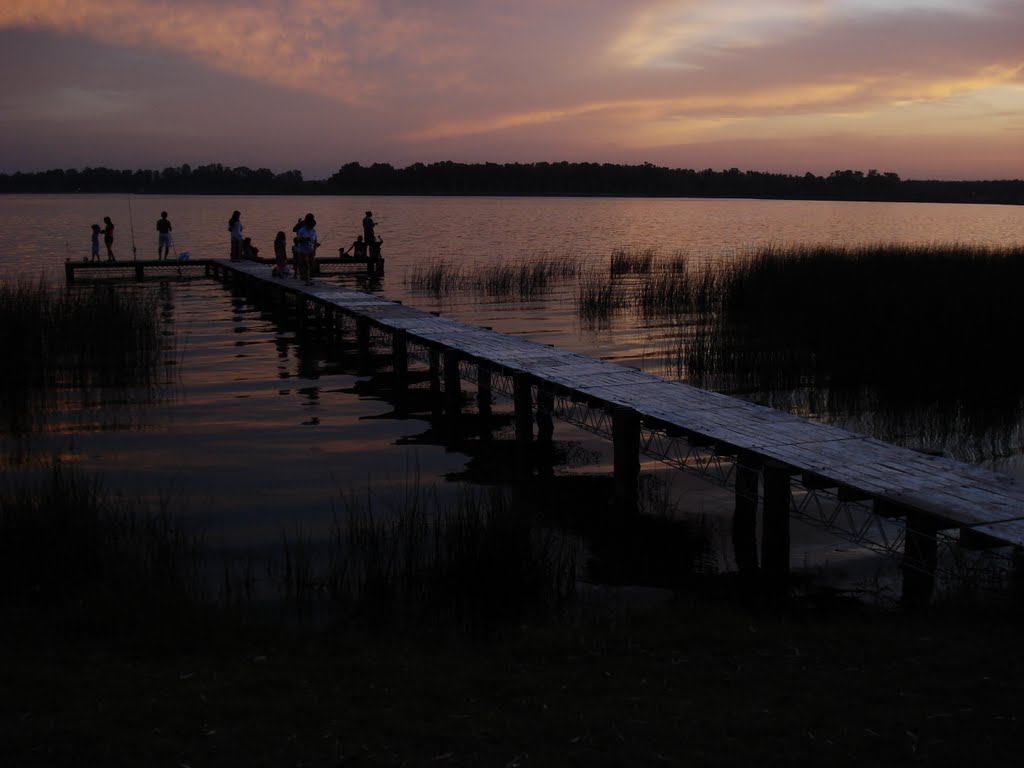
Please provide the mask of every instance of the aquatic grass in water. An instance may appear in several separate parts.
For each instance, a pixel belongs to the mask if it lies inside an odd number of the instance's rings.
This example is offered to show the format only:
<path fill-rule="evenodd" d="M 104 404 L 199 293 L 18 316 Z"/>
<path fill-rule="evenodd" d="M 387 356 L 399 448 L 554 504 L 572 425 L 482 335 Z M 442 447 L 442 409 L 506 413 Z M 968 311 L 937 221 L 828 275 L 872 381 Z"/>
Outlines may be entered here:
<path fill-rule="evenodd" d="M 453 504 L 441 505 L 436 496 L 415 494 L 414 504 L 407 498 L 399 509 L 378 512 L 372 503 L 363 506 L 350 499 L 343 521 L 336 523 L 330 546 L 330 565 L 326 582 L 333 603 L 343 623 L 356 622 L 379 627 L 450 626 L 473 632 L 489 632 L 525 621 L 555 616 L 573 593 L 576 576 L 576 549 L 556 534 L 539 529 L 525 510 L 515 509 L 504 492 L 463 492 Z"/>
<path fill-rule="evenodd" d="M 115 638 L 137 634 L 159 634 L 161 628 L 182 626 L 193 621 L 202 597 L 198 574 L 202 538 L 186 531 L 164 502 L 155 509 L 110 495 L 97 477 L 82 474 L 57 462 L 34 474 L 8 478 L 0 488 L 0 580 L 3 584 L 0 608 L 13 627 L 46 633 L 81 632 L 91 636 Z"/>
<path fill-rule="evenodd" d="M 27 427 L 33 410 L 52 402 L 59 392 L 76 392 L 84 398 L 97 389 L 120 388 L 142 389 L 151 392 L 169 383 L 164 359 L 173 346 L 173 336 L 164 333 L 166 321 L 161 313 L 158 296 L 151 290 L 133 290 L 120 286 L 98 285 L 58 290 L 41 281 L 0 285 L 0 341 L 15 364 L 8 367 L 0 382 L 0 412 L 9 428 L 16 432 Z"/>
<path fill-rule="evenodd" d="M 721 340 L 807 363 L 790 368 L 793 381 L 820 381 L 834 387 L 876 387 L 898 397 L 1010 398 L 1016 400 L 1024 393 L 1016 375 L 1015 351 L 1024 314 L 1020 291 L 1024 283 L 1024 248 L 998 250 L 953 244 L 924 247 L 885 245 L 858 248 L 826 247 L 764 250 L 734 267 L 727 275 L 717 300 L 721 307 L 714 328 Z"/>
<path fill-rule="evenodd" d="M 612 275 L 648 273 L 652 271 L 657 254 L 654 249 L 644 249 L 642 250 L 617 250 L 612 252 L 610 270 Z"/>
<path fill-rule="evenodd" d="M 545 256 L 538 256 L 524 261 L 500 261 L 463 268 L 440 260 L 412 269 L 405 282 L 412 287 L 438 297 L 453 293 L 471 293 L 482 296 L 523 300 L 534 298 L 545 293 L 553 283 L 575 278 L 579 271 L 580 260 L 575 257 L 554 258 Z"/>
<path fill-rule="evenodd" d="M 460 266 L 441 260 L 434 260 L 426 264 L 414 266 L 404 281 L 414 289 L 423 291 L 435 296 L 441 296 L 456 291 L 463 283 L 463 276 Z"/>
<path fill-rule="evenodd" d="M 699 386 L 724 392 L 745 393 L 763 403 L 837 423 L 855 423 L 865 428 L 864 413 L 871 413 L 872 432 L 901 444 L 914 434 L 913 447 L 945 451 L 967 461 L 1009 455 L 1024 451 L 1019 428 L 1024 387 L 1017 373 L 1016 351 L 1024 314 L 1024 247 L 994 249 L 953 243 L 925 246 L 879 245 L 850 248 L 839 246 L 765 247 L 725 266 L 700 294 L 673 299 L 690 320 L 662 351 L 677 375 Z M 947 427 L 941 430 L 929 418 L 925 440 L 919 414 L 928 410 L 942 414 Z M 957 432 L 975 426 L 968 436 Z"/>
<path fill-rule="evenodd" d="M 606 323 L 616 314 L 629 306 L 629 296 L 624 286 L 618 281 L 600 271 L 593 270 L 581 276 L 577 289 L 576 310 L 580 319 L 588 323 Z"/>

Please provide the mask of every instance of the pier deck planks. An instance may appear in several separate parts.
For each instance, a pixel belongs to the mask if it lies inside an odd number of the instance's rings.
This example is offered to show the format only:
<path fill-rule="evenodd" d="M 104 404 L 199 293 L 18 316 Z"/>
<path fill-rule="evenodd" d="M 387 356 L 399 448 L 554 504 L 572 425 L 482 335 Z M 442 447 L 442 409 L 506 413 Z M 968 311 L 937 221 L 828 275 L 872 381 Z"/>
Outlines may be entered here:
<path fill-rule="evenodd" d="M 280 283 L 293 292 L 370 321 L 389 331 L 405 331 L 411 339 L 440 350 L 452 350 L 463 358 L 509 374 L 528 374 L 535 383 L 608 408 L 632 408 L 652 428 L 677 429 L 721 447 L 788 467 L 794 474 L 811 473 L 820 481 L 930 515 L 942 527 L 968 527 L 1006 544 L 1024 547 L 1024 489 L 1015 479 L 942 457 L 927 455 L 732 397 L 661 379 L 651 374 L 480 327 L 474 327 L 365 293 L 316 282 L 309 287 L 296 280 L 272 278 L 269 267 L 252 263 L 223 261 L 220 266 L 262 281 Z"/>

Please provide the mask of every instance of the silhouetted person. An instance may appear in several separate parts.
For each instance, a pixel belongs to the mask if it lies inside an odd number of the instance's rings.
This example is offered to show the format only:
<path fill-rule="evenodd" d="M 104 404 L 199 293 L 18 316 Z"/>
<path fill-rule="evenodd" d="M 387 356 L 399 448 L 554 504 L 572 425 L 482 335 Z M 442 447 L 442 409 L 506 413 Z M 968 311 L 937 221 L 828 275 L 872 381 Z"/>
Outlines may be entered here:
<path fill-rule="evenodd" d="M 362 236 L 360 234 L 348 249 L 339 249 L 339 256 L 346 256 L 351 251 L 354 258 L 365 258 L 367 254 L 367 245 Z"/>
<path fill-rule="evenodd" d="M 316 220 L 311 212 L 301 221 L 302 225 L 296 232 L 296 244 L 297 254 L 301 255 L 301 275 L 307 285 L 312 284 L 311 276 L 315 271 L 315 254 L 319 244 L 316 231 Z"/>
<path fill-rule="evenodd" d="M 100 253 L 100 247 L 99 238 L 101 231 L 101 229 L 98 224 L 93 224 L 91 227 L 91 261 L 99 261 Z"/>
<path fill-rule="evenodd" d="M 383 242 L 382 238 L 378 236 L 375 240 L 370 241 L 368 245 L 368 252 L 370 260 L 380 260 L 382 257 L 381 247 Z"/>
<path fill-rule="evenodd" d="M 280 277 L 287 277 L 288 271 L 286 245 L 286 236 L 283 231 L 279 231 L 275 237 L 274 246 L 274 251 L 276 263 L 274 271 L 274 275 Z"/>
<path fill-rule="evenodd" d="M 372 217 L 372 211 L 366 211 L 363 220 L 362 218 L 363 236 L 364 242 L 368 244 L 375 241 L 375 223 Z"/>
<path fill-rule="evenodd" d="M 107 252 L 107 261 L 116 261 L 112 249 L 114 238 L 114 225 L 110 217 L 104 217 L 105 226 L 102 231 L 104 235 L 104 242 Z"/>
<path fill-rule="evenodd" d="M 238 260 L 242 258 L 243 235 L 243 226 L 240 221 L 240 212 L 235 209 L 228 223 L 228 228 L 230 233 L 231 245 L 230 256 L 231 260 Z"/>
<path fill-rule="evenodd" d="M 158 232 L 158 260 L 165 259 L 169 256 L 171 241 L 171 232 L 172 228 L 171 223 L 167 217 L 167 212 L 163 211 L 160 218 L 156 223 L 156 228 Z"/>
<path fill-rule="evenodd" d="M 252 244 L 251 238 L 247 237 L 243 239 L 242 252 L 242 258 L 249 260 L 257 260 L 259 249 Z"/>

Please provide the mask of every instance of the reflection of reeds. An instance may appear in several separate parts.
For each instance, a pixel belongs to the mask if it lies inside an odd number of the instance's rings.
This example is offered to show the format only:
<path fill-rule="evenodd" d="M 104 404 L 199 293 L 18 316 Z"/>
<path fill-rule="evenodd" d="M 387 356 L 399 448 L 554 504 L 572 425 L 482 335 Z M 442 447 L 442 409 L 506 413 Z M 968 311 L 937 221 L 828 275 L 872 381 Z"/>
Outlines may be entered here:
<path fill-rule="evenodd" d="M 131 291 L 120 287 L 100 285 L 66 291 L 57 291 L 41 281 L 0 285 L 0 340 L 8 358 L 19 362 L 8 367 L 0 382 L 0 409 L 13 429 L 28 415 L 33 405 L 47 402 L 56 390 L 77 390 L 83 392 L 98 388 L 153 388 L 162 383 L 163 359 L 171 338 L 164 336 L 158 296 L 150 291 Z"/>

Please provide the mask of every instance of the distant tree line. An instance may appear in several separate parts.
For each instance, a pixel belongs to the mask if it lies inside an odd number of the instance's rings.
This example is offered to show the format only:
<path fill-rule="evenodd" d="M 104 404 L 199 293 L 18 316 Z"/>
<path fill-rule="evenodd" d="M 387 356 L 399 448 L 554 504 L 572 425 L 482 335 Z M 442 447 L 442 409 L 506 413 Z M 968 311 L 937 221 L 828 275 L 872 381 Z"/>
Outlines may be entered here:
<path fill-rule="evenodd" d="M 1024 204 L 1024 180 L 959 181 L 903 180 L 893 172 L 837 170 L 827 176 L 772 173 L 753 171 L 672 169 L 647 163 L 640 165 L 559 162 L 466 164 L 447 161 L 429 164 L 415 163 L 402 169 L 378 162 L 366 167 L 356 162 L 347 163 L 326 180 L 304 180 L 300 170 L 275 173 L 266 168 L 230 167 L 214 164 L 193 168 L 187 164 L 162 170 L 119 170 L 91 168 L 0 175 L 0 193 L 258 194 L 565 196 L 705 197 L 995 203 Z"/>

